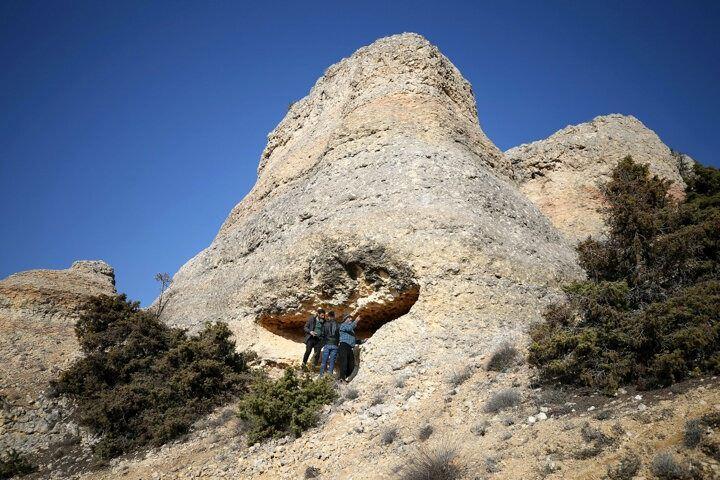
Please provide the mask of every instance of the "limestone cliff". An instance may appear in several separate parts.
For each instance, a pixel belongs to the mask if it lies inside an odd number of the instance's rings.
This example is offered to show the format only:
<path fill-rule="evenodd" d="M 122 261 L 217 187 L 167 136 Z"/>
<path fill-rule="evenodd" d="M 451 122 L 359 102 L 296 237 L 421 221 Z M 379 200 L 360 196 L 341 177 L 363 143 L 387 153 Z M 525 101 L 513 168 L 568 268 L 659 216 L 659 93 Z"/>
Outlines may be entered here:
<path fill-rule="evenodd" d="M 81 352 L 73 329 L 82 305 L 90 296 L 115 293 L 114 269 L 102 261 L 77 261 L 67 270 L 35 270 L 17 273 L 0 281 L 0 403 L 0 449 L 13 448 L 35 452 L 64 437 L 68 432 L 68 426 L 63 421 L 69 414 L 65 400 L 47 398 L 46 393 L 50 381 Z"/>
<path fill-rule="evenodd" d="M 321 305 L 358 312 L 365 318 L 365 334 L 376 332 L 369 346 L 369 366 L 386 371 L 390 365 L 422 359 L 431 364 L 439 360 L 433 353 L 451 337 L 458 356 L 519 330 L 532 321 L 554 287 L 578 274 L 573 252 L 551 224 L 513 185 L 511 165 L 479 127 L 472 88 L 450 61 L 423 37 L 406 33 L 379 40 L 329 68 L 306 97 L 294 104 L 285 118 L 271 134 L 259 164 L 257 185 L 232 211 L 211 245 L 181 268 L 174 278 L 170 301 L 162 316 L 167 322 L 196 328 L 205 321 L 228 320 L 241 347 L 251 347 L 267 358 L 286 361 L 298 359 L 302 326 L 309 313 Z M 397 340 L 401 336 L 414 348 L 398 353 Z M 391 346 L 396 352 L 384 358 Z"/>
<path fill-rule="evenodd" d="M 513 167 L 522 192 L 539 207 L 567 238 L 574 242 L 593 236 L 602 235 L 605 229 L 602 212 L 603 201 L 598 186 L 607 181 L 612 170 L 619 160 L 630 154 L 636 162 L 648 164 L 652 173 L 673 181 L 672 193 L 680 197 L 685 186 L 680 172 L 692 161 L 689 157 L 672 152 L 653 131 L 649 129 L 635 117 L 614 114 L 597 117 L 589 122 L 564 128 L 546 139 L 518 146 L 505 152 L 506 159 Z"/>

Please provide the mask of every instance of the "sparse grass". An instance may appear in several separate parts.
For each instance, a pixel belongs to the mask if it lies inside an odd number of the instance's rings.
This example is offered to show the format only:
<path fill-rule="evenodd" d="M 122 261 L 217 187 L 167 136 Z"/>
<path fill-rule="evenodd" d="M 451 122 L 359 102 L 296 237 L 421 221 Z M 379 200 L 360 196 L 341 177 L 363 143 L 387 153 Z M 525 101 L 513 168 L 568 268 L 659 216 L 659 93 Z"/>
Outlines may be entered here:
<path fill-rule="evenodd" d="M 501 372 L 506 370 L 513 365 L 514 365 L 520 356 L 516 347 L 511 342 L 503 342 L 493 352 L 486 366 L 486 370 Z"/>
<path fill-rule="evenodd" d="M 488 421 L 484 420 L 474 425 L 471 429 L 472 433 L 479 436 L 483 436 L 486 434 L 490 424 Z"/>
<path fill-rule="evenodd" d="M 359 391 L 354 387 L 349 387 L 344 393 L 344 398 L 347 400 L 354 400 L 358 398 L 359 396 Z"/>
<path fill-rule="evenodd" d="M 581 429 L 581 436 L 584 442 L 590 445 L 574 453 L 573 457 L 577 459 L 588 459 L 599 455 L 608 446 L 614 443 L 614 439 L 606 435 L 601 431 L 591 426 L 586 422 Z"/>
<path fill-rule="evenodd" d="M 610 419 L 612 416 L 611 412 L 608 410 L 602 410 L 595 415 L 595 419 L 603 421 L 606 420 Z"/>
<path fill-rule="evenodd" d="M 485 468 L 488 474 L 489 473 L 498 473 L 501 469 L 499 463 L 499 459 L 494 456 L 490 456 L 485 458 Z"/>
<path fill-rule="evenodd" d="M 424 441 L 426 441 L 432 434 L 434 430 L 432 426 L 432 425 L 427 424 L 420 428 L 418 435 L 419 440 Z"/>
<path fill-rule="evenodd" d="M 704 440 L 701 445 L 701 450 L 704 454 L 718 462 L 720 462 L 720 443 L 713 441 Z"/>
<path fill-rule="evenodd" d="M 583 440 L 587 443 L 593 443 L 597 445 L 604 446 L 609 445 L 613 443 L 612 439 L 606 435 L 598 429 L 591 426 L 586 422 L 581 429 L 581 435 Z"/>
<path fill-rule="evenodd" d="M 616 467 L 608 467 L 607 476 L 610 480 L 631 480 L 637 473 L 640 469 L 641 465 L 641 461 L 636 454 L 629 453 L 622 458 Z"/>
<path fill-rule="evenodd" d="M 370 407 L 375 406 L 380 404 L 384 404 L 386 396 L 384 392 L 378 392 L 371 398 L 370 403 Z"/>
<path fill-rule="evenodd" d="M 662 480 L 685 480 L 688 476 L 688 472 L 686 468 L 677 462 L 671 453 L 667 452 L 663 452 L 656 455 L 653 459 L 651 465 L 651 471 L 656 477 Z"/>
<path fill-rule="evenodd" d="M 65 456 L 69 454 L 75 448 L 81 443 L 81 437 L 74 435 L 66 435 L 60 440 L 52 444 L 49 449 L 52 453 L 52 458 L 56 460 Z"/>
<path fill-rule="evenodd" d="M 312 466 L 308 466 L 305 471 L 304 473 L 304 477 L 306 480 L 319 478 L 320 474 L 320 470 L 316 467 Z"/>
<path fill-rule="evenodd" d="M 398 431 L 396 427 L 391 427 L 385 430 L 381 436 L 381 444 L 386 446 L 392 444 L 398 436 Z"/>
<path fill-rule="evenodd" d="M 507 389 L 494 393 L 485 405 L 485 411 L 488 413 L 496 413 L 502 410 L 514 407 L 520 404 L 521 400 L 520 393 L 514 389 Z"/>
<path fill-rule="evenodd" d="M 462 384 L 470 378 L 473 374 L 475 368 L 471 365 L 467 365 L 459 370 L 451 372 L 447 379 L 447 383 L 453 387 L 457 387 Z"/>
<path fill-rule="evenodd" d="M 703 436 L 704 430 L 702 423 L 699 419 L 693 419 L 686 422 L 684 431 L 683 440 L 684 445 L 688 448 L 693 448 L 700 444 Z"/>
<path fill-rule="evenodd" d="M 432 449 L 426 448 L 417 449 L 407 460 L 407 464 L 404 469 L 399 480 L 460 480 L 466 468 L 459 461 L 456 449 L 445 445 L 441 445 Z"/>

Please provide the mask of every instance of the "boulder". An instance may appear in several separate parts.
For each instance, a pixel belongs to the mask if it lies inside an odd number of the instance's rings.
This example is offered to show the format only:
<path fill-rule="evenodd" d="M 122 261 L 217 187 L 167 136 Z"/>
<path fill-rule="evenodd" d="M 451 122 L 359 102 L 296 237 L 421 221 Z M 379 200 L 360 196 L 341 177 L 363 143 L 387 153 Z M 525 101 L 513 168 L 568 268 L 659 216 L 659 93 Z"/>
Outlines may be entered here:
<path fill-rule="evenodd" d="M 630 155 L 636 162 L 649 165 L 650 171 L 654 174 L 673 181 L 671 192 L 677 198 L 682 197 L 685 186 L 682 175 L 689 171 L 693 162 L 690 157 L 673 151 L 665 145 L 655 133 L 633 116 L 613 114 L 597 117 L 590 122 L 566 127 L 545 139 L 511 148 L 505 152 L 506 160 L 513 166 L 515 177 L 521 189 L 571 242 L 575 243 L 591 236 L 602 236 L 606 230 L 602 209 L 604 204 L 599 185 L 608 181 L 612 170 L 623 157 Z"/>
<path fill-rule="evenodd" d="M 66 399 L 48 398 L 47 391 L 51 380 L 81 353 L 75 335 L 74 326 L 85 301 L 94 295 L 115 294 L 115 281 L 113 268 L 101 261 L 78 261 L 66 270 L 34 270 L 16 273 L 0 281 L 0 451 L 11 448 L 33 452 L 63 438 L 73 428 L 72 424 L 63 421 L 71 414 Z"/>

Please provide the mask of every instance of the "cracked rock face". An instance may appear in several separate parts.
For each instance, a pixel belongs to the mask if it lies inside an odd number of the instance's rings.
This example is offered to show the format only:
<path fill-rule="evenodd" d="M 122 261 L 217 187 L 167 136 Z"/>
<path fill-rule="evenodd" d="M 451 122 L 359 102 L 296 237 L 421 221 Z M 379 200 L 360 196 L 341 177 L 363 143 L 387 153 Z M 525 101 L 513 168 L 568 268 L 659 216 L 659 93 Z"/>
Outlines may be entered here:
<path fill-rule="evenodd" d="M 301 350 L 302 322 L 319 305 L 365 315 L 365 335 L 374 334 L 365 351 L 375 369 L 426 358 L 428 363 L 444 361 L 433 353 L 442 345 L 461 355 L 523 329 L 537 314 L 558 285 L 578 275 L 574 254 L 554 227 L 514 185 L 510 163 L 480 129 L 471 86 L 449 60 L 420 35 L 404 34 L 381 39 L 327 69 L 307 96 L 295 104 L 270 136 L 259 164 L 257 185 L 232 211 L 212 244 L 182 267 L 175 276 L 163 317 L 168 323 L 198 329 L 205 321 L 224 320 L 234 329 L 239 348 L 251 347 L 265 358 L 277 361 L 298 360 Z"/>
<path fill-rule="evenodd" d="M 523 193 L 528 196 L 565 236 L 574 243 L 591 236 L 601 236 L 606 229 L 601 211 L 604 203 L 597 185 L 608 181 L 612 170 L 622 158 L 630 154 L 636 162 L 648 164 L 652 173 L 673 181 L 672 194 L 681 197 L 685 185 L 680 172 L 693 162 L 689 157 L 672 152 L 655 133 L 634 117 L 613 114 L 597 117 L 589 122 L 564 128 L 546 139 L 515 147 L 505 152 L 506 159 L 512 164 Z"/>
<path fill-rule="evenodd" d="M 75 336 L 74 327 L 82 305 L 90 296 L 115 293 L 115 281 L 113 268 L 101 261 L 78 261 L 66 270 L 34 270 L 17 273 L 0 281 L 0 451 L 11 447 L 21 451 L 34 452 L 75 432 L 76 427 L 66 421 L 69 414 L 67 402 L 63 399 L 46 397 L 46 391 L 51 381 L 79 355 L 80 349 Z"/>

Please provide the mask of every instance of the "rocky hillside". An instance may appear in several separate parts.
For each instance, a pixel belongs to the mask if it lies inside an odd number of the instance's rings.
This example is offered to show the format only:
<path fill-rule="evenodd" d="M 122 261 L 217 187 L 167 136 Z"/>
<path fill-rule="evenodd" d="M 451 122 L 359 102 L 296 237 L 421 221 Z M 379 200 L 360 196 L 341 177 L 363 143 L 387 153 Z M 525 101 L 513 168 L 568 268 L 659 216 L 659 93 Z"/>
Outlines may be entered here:
<path fill-rule="evenodd" d="M 2 403 L 0 422 L 0 449 L 13 448 L 23 451 L 37 451 L 62 438 L 75 428 L 63 422 L 69 414 L 64 400 L 47 398 L 46 393 L 50 381 L 81 352 L 74 333 L 74 325 L 84 300 L 94 295 L 115 293 L 115 281 L 113 268 L 101 261 L 77 261 L 67 270 L 35 270 L 18 273 L 0 281 L 0 384 L 0 399 Z"/>
<path fill-rule="evenodd" d="M 505 152 L 506 159 L 511 163 L 522 192 L 540 209 L 567 238 L 574 242 L 593 236 L 603 235 L 604 227 L 601 211 L 603 205 L 598 185 L 607 181 L 611 171 L 623 157 L 631 155 L 636 162 L 648 164 L 652 173 L 673 181 L 675 195 L 681 195 L 685 185 L 680 173 L 688 168 L 692 161 L 689 157 L 672 152 L 655 133 L 633 116 L 614 114 L 596 117 L 592 121 L 578 125 L 568 126 L 545 139 L 513 148 Z"/>
<path fill-rule="evenodd" d="M 196 330 L 206 321 L 223 320 L 232 327 L 239 349 L 252 348 L 269 365 L 298 363 L 302 353 L 301 332 L 306 316 L 319 306 L 361 314 L 365 318 L 359 375 L 349 384 L 338 385 L 341 400 L 323 409 L 320 424 L 298 438 L 284 437 L 249 447 L 232 402 L 196 424 L 189 435 L 158 448 L 117 459 L 78 477 L 85 479 L 211 478 L 294 479 L 304 478 L 397 479 L 421 448 L 455 447 L 466 479 L 602 478 L 628 458 L 637 463 L 636 473 L 649 479 L 652 459 L 662 451 L 697 461 L 707 478 L 720 478 L 718 428 L 706 434 L 711 453 L 683 450 L 682 430 L 685 420 L 720 413 L 720 397 L 717 378 L 700 379 L 653 393 L 621 389 L 612 398 L 589 391 L 559 391 L 531 384 L 532 371 L 524 362 L 528 326 L 539 319 L 544 306 L 560 297 L 560 285 L 583 276 L 572 245 L 578 238 L 603 232 L 597 187 L 620 157 L 630 154 L 682 188 L 679 161 L 653 132 L 631 117 L 612 115 L 560 131 L 548 139 L 501 152 L 480 129 L 472 88 L 450 61 L 420 35 L 404 34 L 381 39 L 327 69 L 306 97 L 295 103 L 267 140 L 254 188 L 231 212 L 212 244 L 183 266 L 174 277 L 162 318 L 168 323 Z M 99 263 L 81 263 L 64 272 L 28 272 L 0 281 L 1 366 L 12 366 L 1 386 L 16 413 L 27 392 L 39 392 L 77 349 L 71 329 L 75 307 L 85 294 L 114 292 L 111 268 Z M 488 361 L 503 341 L 516 345 L 519 354 L 503 369 L 488 369 Z M 19 439 L 27 417 L 6 415 L 0 425 L 4 438 Z M 68 478 L 68 471 L 51 462 L 37 477 Z M 37 374 L 37 386 L 23 387 L 27 373 Z"/>

